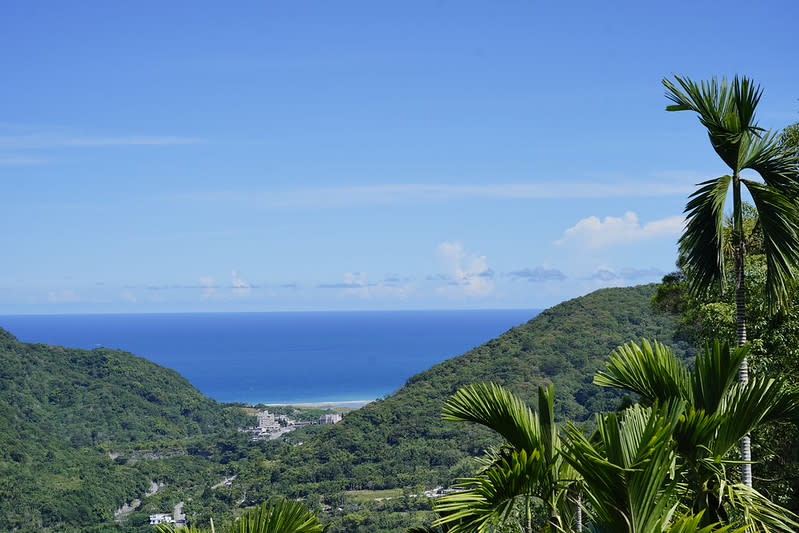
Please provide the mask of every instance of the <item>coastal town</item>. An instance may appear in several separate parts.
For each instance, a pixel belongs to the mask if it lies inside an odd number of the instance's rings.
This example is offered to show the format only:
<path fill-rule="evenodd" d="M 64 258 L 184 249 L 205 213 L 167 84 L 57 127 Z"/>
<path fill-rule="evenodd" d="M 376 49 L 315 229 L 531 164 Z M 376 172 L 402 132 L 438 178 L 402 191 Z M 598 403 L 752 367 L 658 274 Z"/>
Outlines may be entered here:
<path fill-rule="evenodd" d="M 252 440 L 274 440 L 282 436 L 299 428 L 311 425 L 335 424 L 341 421 L 343 417 L 340 413 L 326 413 L 320 416 L 317 420 L 311 421 L 302 421 L 290 418 L 288 415 L 276 415 L 266 410 L 256 412 L 257 425 L 254 427 L 244 428 L 240 430 L 251 434 Z"/>

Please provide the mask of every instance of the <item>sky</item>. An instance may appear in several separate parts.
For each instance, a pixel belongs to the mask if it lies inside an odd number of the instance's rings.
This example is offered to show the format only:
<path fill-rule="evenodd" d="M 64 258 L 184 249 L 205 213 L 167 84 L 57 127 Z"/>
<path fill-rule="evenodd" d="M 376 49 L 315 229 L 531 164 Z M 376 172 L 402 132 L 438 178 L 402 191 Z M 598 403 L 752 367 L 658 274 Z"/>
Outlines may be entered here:
<path fill-rule="evenodd" d="M 0 251 L 0 314 L 544 308 L 600 288 L 654 282 L 673 270 L 684 205 L 698 182 L 727 173 L 694 115 L 667 112 L 662 79 L 677 74 L 700 79 L 746 74 L 764 87 L 758 117 L 761 127 L 778 130 L 799 120 L 799 71 L 796 67 L 798 4 L 795 0 L 753 2 L 612 2 L 470 1 L 309 1 L 251 2 L 4 2 L 0 26 L 0 110 Z"/>

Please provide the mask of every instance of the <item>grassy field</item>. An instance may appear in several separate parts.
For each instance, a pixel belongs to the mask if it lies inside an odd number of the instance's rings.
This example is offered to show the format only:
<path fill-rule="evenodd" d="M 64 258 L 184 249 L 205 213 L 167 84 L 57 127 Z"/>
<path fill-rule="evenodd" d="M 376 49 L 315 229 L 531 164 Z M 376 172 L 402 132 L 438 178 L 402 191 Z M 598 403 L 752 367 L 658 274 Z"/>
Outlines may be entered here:
<path fill-rule="evenodd" d="M 368 501 L 396 498 L 402 497 L 403 493 L 402 488 L 393 488 L 395 489 L 375 490 L 361 490 L 347 491 L 346 494 L 348 499 L 353 503 L 360 503 Z"/>

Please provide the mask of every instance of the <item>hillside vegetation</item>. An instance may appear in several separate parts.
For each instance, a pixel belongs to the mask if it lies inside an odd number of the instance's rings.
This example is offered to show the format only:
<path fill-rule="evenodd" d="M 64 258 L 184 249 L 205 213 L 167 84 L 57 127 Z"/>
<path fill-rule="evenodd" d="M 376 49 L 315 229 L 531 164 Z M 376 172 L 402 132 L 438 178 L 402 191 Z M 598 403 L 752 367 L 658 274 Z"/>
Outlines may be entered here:
<path fill-rule="evenodd" d="M 347 415 L 341 423 L 331 426 L 313 426 L 288 434 L 283 441 L 250 441 L 233 428 L 246 423 L 239 410 L 207 399 L 176 373 L 128 353 L 102 349 L 90 351 L 21 343 L 6 331 L 0 337 L 0 530 L 103 531 L 148 532 L 147 512 L 168 512 L 177 501 L 184 501 L 189 521 L 201 526 L 213 515 L 219 524 L 241 508 L 255 505 L 276 494 L 301 499 L 330 523 L 330 532 L 398 532 L 432 518 L 429 499 L 419 496 L 423 490 L 451 484 L 455 478 L 471 474 L 475 468 L 473 457 L 496 437 L 472 425 L 442 422 L 439 415 L 444 401 L 463 384 L 491 381 L 505 386 L 533 403 L 537 385 L 554 382 L 558 396 L 558 418 L 584 421 L 594 411 L 616 409 L 622 398 L 618 392 L 591 385 L 592 378 L 613 348 L 629 340 L 648 336 L 669 343 L 683 356 L 687 347 L 673 343 L 676 317 L 653 313 L 650 304 L 656 285 L 606 289 L 559 304 L 493 340 L 409 378 L 399 391 Z M 113 510 L 135 498 L 143 501 L 121 524 L 113 522 Z M 154 481 L 164 487 L 157 495 L 143 496 Z M 236 476 L 229 485 L 218 482 Z"/>
<path fill-rule="evenodd" d="M 109 519 L 113 508 L 144 493 L 150 485 L 151 473 L 140 464 L 129 465 L 112 461 L 108 451 L 143 445 L 149 449 L 159 443 L 167 448 L 174 447 L 175 442 L 220 431 L 231 431 L 243 417 L 205 397 L 178 373 L 131 354 L 107 349 L 85 350 L 19 342 L 12 334 L 0 329 L 0 528 L 7 530 L 17 528 L 39 530 L 49 527 L 87 524 Z"/>

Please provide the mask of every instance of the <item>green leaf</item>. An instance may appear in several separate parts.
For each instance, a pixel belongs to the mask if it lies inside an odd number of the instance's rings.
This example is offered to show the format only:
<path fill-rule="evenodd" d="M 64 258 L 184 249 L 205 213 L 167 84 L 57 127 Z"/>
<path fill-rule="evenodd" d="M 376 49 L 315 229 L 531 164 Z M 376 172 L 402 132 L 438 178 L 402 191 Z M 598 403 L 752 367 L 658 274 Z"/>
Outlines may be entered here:
<path fill-rule="evenodd" d="M 691 195 L 685 211 L 687 215 L 685 231 L 679 240 L 679 251 L 690 290 L 695 294 L 702 295 L 710 286 L 722 284 L 725 276 L 725 265 L 723 252 L 725 243 L 724 224 L 724 206 L 732 176 L 726 175 L 719 178 L 701 183 L 701 187 Z"/>
<path fill-rule="evenodd" d="M 675 358 L 668 347 L 656 341 L 652 343 L 643 338 L 640 345 L 634 342 L 630 342 L 613 350 L 606 363 L 606 371 L 599 371 L 595 376 L 593 382 L 597 385 L 624 389 L 639 394 L 649 403 L 656 401 L 665 402 L 674 399 L 690 400 L 689 374 L 680 361 Z"/>

